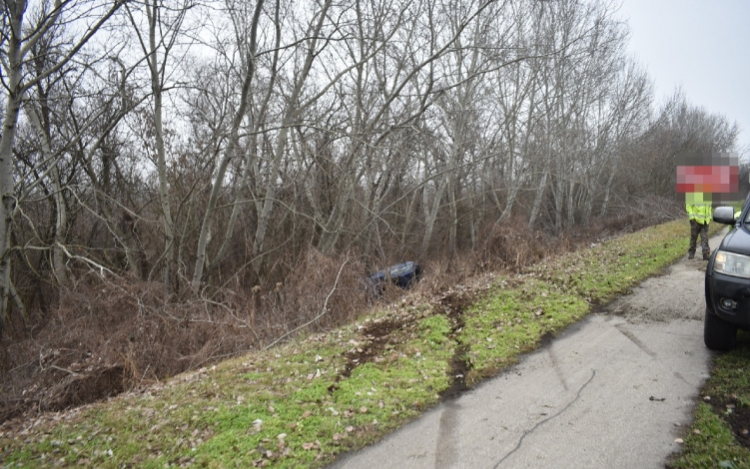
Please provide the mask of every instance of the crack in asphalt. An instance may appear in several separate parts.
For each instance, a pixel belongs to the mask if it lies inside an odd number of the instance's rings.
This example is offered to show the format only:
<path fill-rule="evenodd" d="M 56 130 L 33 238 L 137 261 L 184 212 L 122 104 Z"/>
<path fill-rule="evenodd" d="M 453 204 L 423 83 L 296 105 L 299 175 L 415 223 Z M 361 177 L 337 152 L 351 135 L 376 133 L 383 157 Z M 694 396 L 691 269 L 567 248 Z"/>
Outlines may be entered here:
<path fill-rule="evenodd" d="M 593 379 L 595 377 L 596 371 L 592 369 L 592 375 L 579 389 L 574 399 L 558 412 L 536 423 L 532 428 L 528 430 L 522 435 L 514 449 L 513 449 L 497 462 L 493 469 L 497 469 L 503 461 L 504 461 L 517 451 L 521 446 L 523 441 L 527 436 L 535 431 L 539 427 L 545 423 L 557 417 L 570 408 L 573 404 L 579 400 L 582 392 L 585 388 Z"/>

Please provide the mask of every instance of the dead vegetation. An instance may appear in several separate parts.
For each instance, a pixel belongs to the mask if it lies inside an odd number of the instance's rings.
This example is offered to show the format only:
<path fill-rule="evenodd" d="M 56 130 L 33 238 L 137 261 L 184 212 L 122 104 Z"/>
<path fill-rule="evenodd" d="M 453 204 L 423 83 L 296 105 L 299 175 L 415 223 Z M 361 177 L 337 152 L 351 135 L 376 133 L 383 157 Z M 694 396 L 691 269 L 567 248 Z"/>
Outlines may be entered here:
<path fill-rule="evenodd" d="M 249 291 L 238 283 L 203 292 L 201 296 L 182 298 L 176 295 L 166 295 L 161 284 L 134 281 L 125 277 L 102 276 L 94 272 L 79 273 L 68 287 L 60 291 L 58 305 L 47 313 L 35 312 L 34 321 L 23 337 L 11 340 L 6 336 L 2 344 L 2 398 L 0 402 L 0 421 L 39 412 L 62 410 L 98 400 L 233 356 L 272 345 L 301 330 L 324 331 L 348 322 L 366 310 L 374 300 L 363 286 L 364 266 L 351 255 L 332 259 L 312 249 L 300 265 L 284 281 L 254 286 Z M 512 222 L 492 227 L 483 249 L 477 253 L 470 252 L 451 261 L 437 259 L 424 263 L 427 275 L 418 288 L 422 294 L 432 297 L 433 304 L 449 318 L 454 333 L 461 329 L 461 312 L 466 305 L 471 304 L 480 289 L 471 287 L 458 291 L 452 287 L 482 272 L 498 270 L 516 271 L 547 256 L 569 251 L 599 238 L 638 229 L 657 220 L 640 214 L 613 218 L 578 232 L 556 237 L 532 231 L 523 223 Z M 414 321 L 397 314 L 367 324 L 362 343 L 349 352 L 347 371 L 379 356 L 385 346 L 413 327 Z M 447 396 L 466 388 L 460 381 L 467 371 L 464 360 L 454 362 L 454 376 L 459 376 Z M 395 288 L 388 288 L 382 301 L 393 302 L 403 293 Z"/>
<path fill-rule="evenodd" d="M 353 261 L 329 259 L 313 251 L 302 267 L 289 277 L 288 283 L 253 288 L 247 293 L 227 287 L 211 292 L 211 297 L 185 299 L 166 297 L 159 283 L 132 282 L 125 278 L 102 277 L 94 273 L 86 273 L 60 293 L 59 306 L 47 316 L 38 318 L 38 326 L 23 339 L 3 342 L 4 356 L 0 421 L 28 412 L 60 410 L 97 400 L 241 353 L 263 347 L 303 324 L 311 331 L 320 331 L 345 322 L 366 306 L 367 298 L 359 282 L 362 267 Z M 340 268 L 341 273 L 337 288 L 331 289 Z"/>

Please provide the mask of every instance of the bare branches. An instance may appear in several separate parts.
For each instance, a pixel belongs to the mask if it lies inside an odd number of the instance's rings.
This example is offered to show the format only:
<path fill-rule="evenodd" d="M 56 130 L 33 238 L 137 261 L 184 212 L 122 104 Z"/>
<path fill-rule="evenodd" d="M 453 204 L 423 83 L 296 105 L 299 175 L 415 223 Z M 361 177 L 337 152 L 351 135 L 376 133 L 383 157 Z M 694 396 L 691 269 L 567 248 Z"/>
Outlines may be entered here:
<path fill-rule="evenodd" d="M 322 307 L 320 313 L 312 319 L 288 332 L 265 346 L 263 349 L 266 350 L 274 346 L 287 337 L 296 332 L 307 327 L 321 319 L 324 315 L 328 313 L 328 302 L 336 290 L 342 272 L 345 266 L 349 261 L 348 257 L 341 265 L 338 272 L 333 286 L 326 297 Z"/>
<path fill-rule="evenodd" d="M 0 172 L 11 184 L 3 200 L 23 246 L 36 253 L 24 260 L 35 275 L 44 276 L 53 251 L 31 248 L 63 246 L 116 273 L 126 271 L 147 281 L 161 280 L 167 295 L 184 293 L 182 283 L 191 284 L 191 295 L 210 295 L 211 289 L 238 281 L 246 287 L 285 278 L 311 248 L 328 255 L 353 248 L 364 259 L 386 260 L 479 248 L 483 235 L 522 215 L 528 224 L 563 232 L 611 210 L 611 200 L 626 200 L 634 181 L 627 169 L 643 154 L 649 122 L 652 97 L 646 74 L 624 55 L 627 27 L 612 16 L 612 5 L 586 1 L 528 2 L 521 0 L 381 0 L 348 2 L 239 2 L 234 0 L 113 2 L 61 0 L 32 18 L 7 13 L 0 26 L 9 46 L 15 30 L 18 45 L 1 53 L 4 83 L 27 94 L 6 93 L 4 127 L 0 152 L 19 164 Z M 698 119 L 675 104 L 669 115 L 659 117 L 660 128 L 689 129 L 681 144 L 702 140 L 730 149 L 736 135 L 724 120 Z M 85 28 L 57 37 L 72 17 L 88 18 Z M 117 47 L 90 42 L 99 33 L 123 40 Z M 17 119 L 21 104 L 37 114 Z M 41 50 L 48 43 L 58 55 Z"/>

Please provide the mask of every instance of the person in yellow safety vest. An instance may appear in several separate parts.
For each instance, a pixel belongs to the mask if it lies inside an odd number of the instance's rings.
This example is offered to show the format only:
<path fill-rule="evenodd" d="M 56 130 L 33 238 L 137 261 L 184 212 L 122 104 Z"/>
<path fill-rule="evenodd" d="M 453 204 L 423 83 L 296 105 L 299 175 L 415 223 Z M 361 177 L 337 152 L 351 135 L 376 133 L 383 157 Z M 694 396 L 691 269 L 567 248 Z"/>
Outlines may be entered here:
<path fill-rule="evenodd" d="M 688 259 L 693 259 L 695 254 L 698 235 L 700 234 L 703 260 L 708 260 L 710 255 L 710 248 L 708 242 L 708 226 L 711 219 L 711 202 L 710 195 L 706 196 L 702 193 L 688 193 L 686 199 L 686 208 L 691 226 L 690 237 L 690 241 L 688 253 Z"/>

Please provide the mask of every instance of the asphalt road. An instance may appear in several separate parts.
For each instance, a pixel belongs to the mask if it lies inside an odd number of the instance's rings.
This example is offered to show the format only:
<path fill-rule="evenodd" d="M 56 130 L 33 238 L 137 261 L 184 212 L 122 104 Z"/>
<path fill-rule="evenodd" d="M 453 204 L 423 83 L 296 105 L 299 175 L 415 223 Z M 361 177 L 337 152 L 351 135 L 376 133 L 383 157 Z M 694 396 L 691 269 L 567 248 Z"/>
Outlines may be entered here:
<path fill-rule="evenodd" d="M 522 358 L 517 366 L 456 399 L 440 405 L 378 443 L 359 452 L 342 457 L 330 467 L 339 469 L 394 468 L 663 468 L 668 457 L 680 448 L 675 440 L 689 428 L 695 403 L 701 386 L 708 376 L 710 355 L 702 340 L 704 306 L 703 281 L 706 262 L 683 259 L 671 267 L 666 275 L 647 280 L 627 295 L 610 304 L 604 312 L 594 314 L 562 333 L 548 345 Z M 717 247 L 721 238 L 713 237 L 711 248 Z"/>

